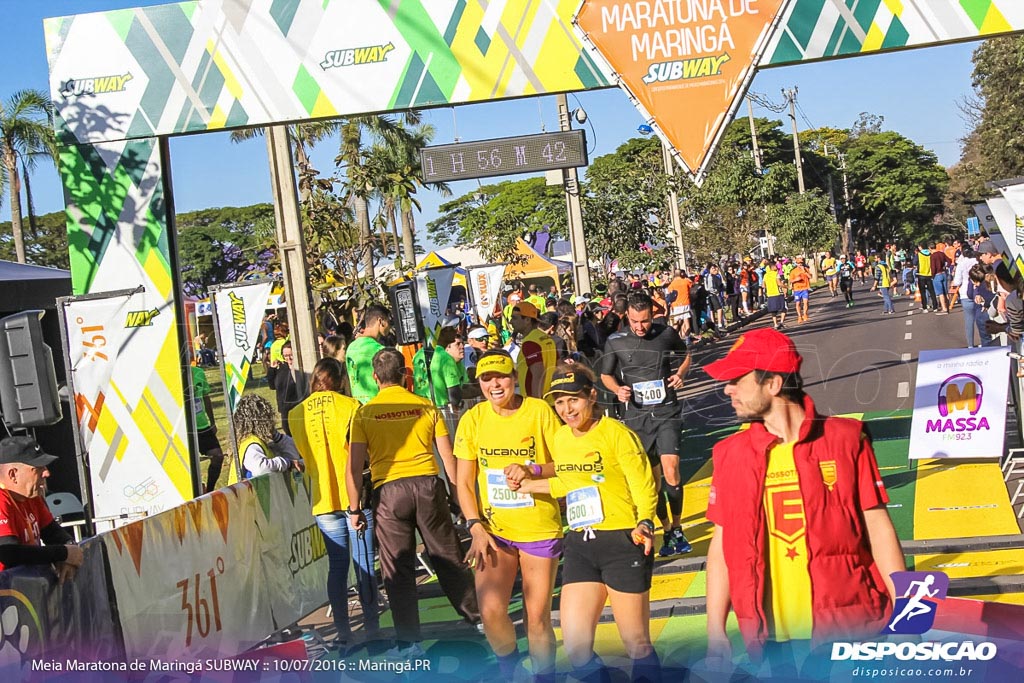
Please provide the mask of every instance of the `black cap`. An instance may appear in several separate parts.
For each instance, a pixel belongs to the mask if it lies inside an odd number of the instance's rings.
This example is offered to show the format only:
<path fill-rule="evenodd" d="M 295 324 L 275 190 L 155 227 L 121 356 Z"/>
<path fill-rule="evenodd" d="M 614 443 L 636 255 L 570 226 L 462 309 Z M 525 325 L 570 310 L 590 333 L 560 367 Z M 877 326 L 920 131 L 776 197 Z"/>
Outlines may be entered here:
<path fill-rule="evenodd" d="M 35 440 L 27 436 L 16 436 L 3 439 L 0 443 L 0 464 L 7 464 L 20 463 L 35 467 L 46 467 L 56 461 L 58 457 L 44 453 Z"/>
<path fill-rule="evenodd" d="M 559 317 L 556 312 L 546 312 L 541 314 L 538 319 L 540 327 L 544 329 L 555 326 L 558 323 Z"/>
<path fill-rule="evenodd" d="M 575 394 L 585 392 L 589 392 L 594 386 L 591 380 L 584 373 L 570 370 L 568 371 L 555 372 L 552 378 L 549 391 L 545 393 L 545 398 L 555 394 Z"/>

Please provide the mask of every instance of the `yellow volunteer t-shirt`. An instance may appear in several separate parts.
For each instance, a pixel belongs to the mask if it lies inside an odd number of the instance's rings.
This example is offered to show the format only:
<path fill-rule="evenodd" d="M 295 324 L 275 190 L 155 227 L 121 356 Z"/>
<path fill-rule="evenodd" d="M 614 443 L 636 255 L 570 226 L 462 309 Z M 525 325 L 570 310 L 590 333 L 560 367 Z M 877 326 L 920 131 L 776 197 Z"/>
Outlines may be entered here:
<path fill-rule="evenodd" d="M 436 437 L 449 435 L 444 420 L 430 401 L 418 396 L 399 386 L 382 388 L 376 396 L 360 408 L 353 422 L 351 443 L 367 443 L 373 488 L 399 479 L 420 476 L 436 476 L 439 472 L 434 454 L 434 441 Z"/>
<path fill-rule="evenodd" d="M 552 451 L 555 464 L 555 477 L 549 480 L 552 496 L 567 498 L 567 516 L 571 529 L 582 519 L 595 519 L 600 516 L 600 521 L 585 525 L 597 530 L 633 530 L 639 521 L 654 518 L 657 501 L 657 489 L 647 455 L 637 435 L 622 423 L 607 417 L 603 417 L 588 433 L 576 437 L 568 425 L 563 425 L 555 434 Z M 590 493 L 596 493 L 600 500 L 599 506 L 592 503 Z"/>
<path fill-rule="evenodd" d="M 541 398 L 550 388 L 551 379 L 558 360 L 556 347 L 552 338 L 538 328 L 534 328 L 523 338 L 520 351 L 517 360 L 517 381 L 520 395 Z M 542 379 L 542 385 L 539 394 L 534 395 L 535 378 L 529 366 L 543 362 L 544 373 Z"/>
<path fill-rule="evenodd" d="M 813 625 L 811 584 L 808 570 L 805 515 L 794 458 L 794 442 L 778 444 L 770 450 L 765 485 L 764 501 L 767 529 L 768 578 L 766 582 L 765 607 L 771 639 L 779 642 L 810 639 Z"/>
<path fill-rule="evenodd" d="M 503 469 L 510 464 L 543 464 L 551 462 L 551 448 L 553 437 L 560 427 L 558 419 L 546 402 L 540 399 L 524 398 L 521 406 L 512 416 L 497 415 L 489 402 L 478 403 L 461 418 L 456 434 L 454 452 L 457 459 L 477 462 L 478 503 L 483 522 L 489 532 L 511 541 L 530 542 L 562 537 L 562 522 L 558 505 L 551 496 L 537 494 L 533 495 L 514 492 L 506 486 Z"/>
<path fill-rule="evenodd" d="M 765 295 L 769 297 L 773 296 L 777 296 L 781 294 L 778 277 L 778 272 L 774 268 L 770 267 L 765 271 L 764 280 Z"/>
<path fill-rule="evenodd" d="M 353 419 L 361 404 L 356 400 L 333 391 L 321 391 L 314 393 L 288 413 L 288 420 L 292 437 L 313 484 L 312 513 L 316 515 L 348 510 L 349 502 L 346 487 L 346 476 L 349 458 L 348 445 Z"/>

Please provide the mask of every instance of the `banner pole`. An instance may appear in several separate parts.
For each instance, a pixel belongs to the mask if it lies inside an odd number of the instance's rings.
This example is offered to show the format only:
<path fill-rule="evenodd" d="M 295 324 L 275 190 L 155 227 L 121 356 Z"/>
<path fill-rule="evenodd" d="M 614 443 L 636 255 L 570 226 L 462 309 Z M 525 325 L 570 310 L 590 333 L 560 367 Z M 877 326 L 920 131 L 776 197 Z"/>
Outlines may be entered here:
<path fill-rule="evenodd" d="M 214 285 L 207 289 L 211 300 L 211 308 L 215 337 L 215 342 L 220 353 L 219 372 L 221 380 L 228 425 L 228 439 L 231 450 L 231 461 L 234 465 L 238 480 L 242 480 L 242 471 L 238 453 L 233 414 L 230 396 L 230 388 L 226 376 L 225 347 L 221 335 L 217 305 L 217 297 L 223 288 L 219 285 Z M 211 422 L 214 416 L 210 415 Z M 228 479 L 230 482 L 230 471 Z"/>
<path fill-rule="evenodd" d="M 75 297 L 62 297 L 57 300 L 59 310 L 58 319 L 65 371 L 69 408 L 74 425 L 73 432 L 76 455 L 75 455 L 83 506 L 83 513 L 85 522 L 84 535 L 87 537 L 96 535 L 92 513 L 94 506 L 94 502 L 86 450 L 82 441 L 73 372 L 70 359 L 70 342 L 66 320 L 66 305 Z"/>

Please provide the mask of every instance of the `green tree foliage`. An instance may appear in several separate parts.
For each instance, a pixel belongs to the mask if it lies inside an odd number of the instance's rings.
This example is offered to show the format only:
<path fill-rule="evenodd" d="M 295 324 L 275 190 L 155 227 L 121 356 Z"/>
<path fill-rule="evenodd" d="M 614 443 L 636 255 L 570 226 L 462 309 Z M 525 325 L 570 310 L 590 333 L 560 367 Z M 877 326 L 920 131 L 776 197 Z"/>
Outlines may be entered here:
<path fill-rule="evenodd" d="M 758 174 L 750 150 L 749 124 L 745 118 L 731 122 L 723 139 L 732 140 L 733 144 L 724 144 L 716 156 L 702 185 L 698 188 L 687 180 L 683 184 L 681 205 L 684 248 L 699 262 L 714 260 L 723 255 L 748 254 L 757 248 L 759 238 L 770 225 L 771 206 L 784 202 L 788 193 L 796 191 L 796 173 L 792 155 L 792 143 L 790 137 L 788 153 L 785 148 L 786 139 L 780 128 L 781 122 L 756 119 L 759 139 L 774 140 L 762 155 L 765 162 L 762 173 Z"/>
<path fill-rule="evenodd" d="M 527 233 L 548 229 L 553 238 L 565 238 L 567 222 L 565 201 L 561 186 L 548 186 L 541 176 L 518 181 L 507 181 L 483 187 L 441 205 L 439 217 L 427 224 L 427 234 L 438 244 L 458 244 L 478 249 L 485 258 L 493 263 L 517 260 L 516 240 Z"/>
<path fill-rule="evenodd" d="M 895 131 L 861 132 L 850 141 L 846 157 L 851 197 L 850 213 L 854 220 L 856 242 L 876 245 L 895 240 L 914 243 L 940 235 L 947 229 L 935 220 L 942 213 L 942 202 L 949 180 L 945 170 L 938 162 L 935 154 Z"/>
<path fill-rule="evenodd" d="M 840 234 L 841 228 L 836 222 L 831 212 L 829 201 L 820 191 L 815 189 L 802 194 L 793 193 L 788 196 L 784 203 L 771 205 L 769 217 L 774 235 L 777 239 L 777 248 L 781 253 L 792 254 L 802 253 L 807 254 L 831 249 Z"/>
<path fill-rule="evenodd" d="M 26 231 L 24 243 L 26 262 L 36 265 L 64 269 L 70 269 L 67 233 L 67 217 L 65 212 L 61 211 L 46 214 L 35 218 L 35 230 Z M 11 222 L 0 223 L 0 259 L 11 261 L 17 260 Z"/>
<path fill-rule="evenodd" d="M 273 220 L 273 207 L 269 203 L 243 207 L 230 207 L 206 209 L 177 215 L 179 263 L 184 291 L 189 295 L 204 296 L 208 286 L 238 281 L 250 275 L 269 275 L 277 264 L 277 249 L 272 233 L 268 239 L 267 230 L 261 223 Z"/>
<path fill-rule="evenodd" d="M 671 178 L 665 174 L 662 147 L 658 138 L 632 138 L 620 145 L 615 152 L 596 158 L 588 169 L 583 199 L 584 232 L 589 256 L 607 261 L 617 260 L 621 268 L 649 267 L 674 260 L 675 250 L 667 201 L 670 183 L 681 183 L 681 173 Z"/>
<path fill-rule="evenodd" d="M 978 124 L 975 130 L 980 154 L 980 172 L 990 180 L 1006 179 L 1024 175 L 1024 115 L 1024 100 L 1020 97 L 1024 89 L 1024 36 L 1007 36 L 988 40 L 981 44 L 973 56 L 974 68 L 972 80 L 977 95 L 982 103 Z"/>
<path fill-rule="evenodd" d="M 946 223 L 962 226 L 969 215 L 973 215 L 969 205 L 981 202 L 993 192 L 985 187 L 985 182 L 1024 176 L 1024 131 L 1020 123 L 1024 114 L 1024 104 L 1020 97 L 1024 82 L 1024 37 L 1008 36 L 986 40 L 974 52 L 972 59 L 974 66 L 972 77 L 975 93 L 959 105 L 972 130 L 962 139 L 961 157 L 958 163 L 949 169 L 950 185 L 944 201 Z"/>

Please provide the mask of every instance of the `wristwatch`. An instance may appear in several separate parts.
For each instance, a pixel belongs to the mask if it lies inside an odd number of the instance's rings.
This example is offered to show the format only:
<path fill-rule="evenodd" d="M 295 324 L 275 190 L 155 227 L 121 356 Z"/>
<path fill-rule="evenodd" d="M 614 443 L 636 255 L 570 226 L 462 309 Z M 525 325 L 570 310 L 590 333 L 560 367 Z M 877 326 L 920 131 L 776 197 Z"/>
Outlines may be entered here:
<path fill-rule="evenodd" d="M 643 519 L 645 520 L 640 520 L 637 524 L 637 526 L 642 526 L 646 528 L 653 534 L 654 532 L 654 526 L 652 521 L 648 519 Z"/>
<path fill-rule="evenodd" d="M 466 531 L 470 531 L 474 525 L 482 523 L 482 520 L 478 518 L 474 518 L 466 520 Z"/>
<path fill-rule="evenodd" d="M 358 509 L 354 510 L 348 509 L 345 512 L 346 515 L 350 517 L 353 516 L 361 515 L 363 514 L 362 510 Z"/>

